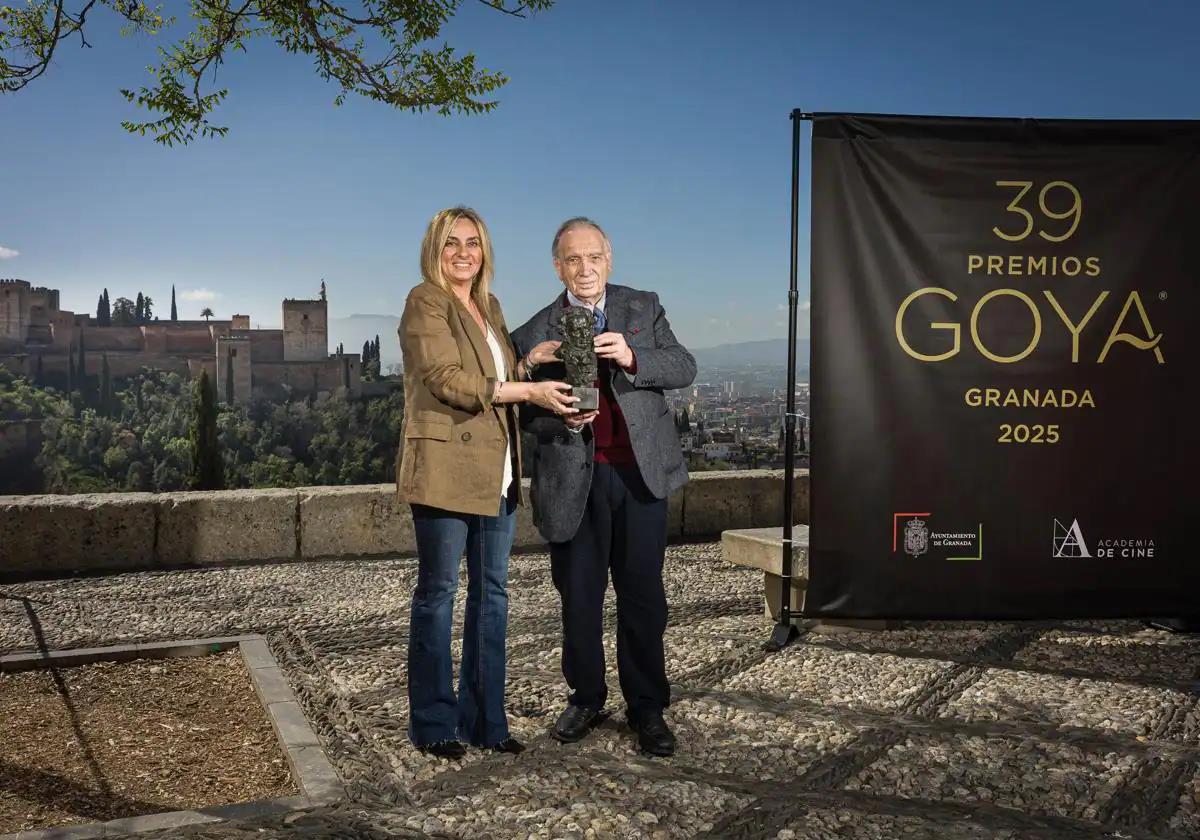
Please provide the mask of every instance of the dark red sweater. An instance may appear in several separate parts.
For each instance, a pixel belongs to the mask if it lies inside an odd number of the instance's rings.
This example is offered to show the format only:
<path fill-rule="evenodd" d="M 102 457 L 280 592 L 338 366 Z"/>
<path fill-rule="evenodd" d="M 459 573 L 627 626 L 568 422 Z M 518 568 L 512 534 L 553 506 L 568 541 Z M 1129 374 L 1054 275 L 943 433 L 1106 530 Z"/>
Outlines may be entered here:
<path fill-rule="evenodd" d="M 612 390 L 610 373 L 616 365 L 607 359 L 599 359 L 599 378 L 595 385 L 599 388 L 598 414 L 592 424 L 595 446 L 594 461 L 616 465 L 625 465 L 635 463 L 635 457 L 632 448 L 627 425 L 620 407 Z M 633 368 L 629 372 L 636 373 L 636 358 Z"/>

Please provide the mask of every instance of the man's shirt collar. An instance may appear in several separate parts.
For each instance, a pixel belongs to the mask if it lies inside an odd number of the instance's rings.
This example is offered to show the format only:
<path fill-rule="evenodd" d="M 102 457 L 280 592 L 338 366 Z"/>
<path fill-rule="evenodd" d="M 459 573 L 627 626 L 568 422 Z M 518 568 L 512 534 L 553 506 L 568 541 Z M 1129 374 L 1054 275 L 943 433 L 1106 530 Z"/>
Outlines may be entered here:
<path fill-rule="evenodd" d="M 604 313 L 607 295 L 607 290 L 602 296 L 598 302 L 594 307 L 590 304 L 578 298 L 568 289 L 566 292 L 567 302 L 571 305 L 584 307 L 590 310 L 594 308 L 599 310 Z"/>

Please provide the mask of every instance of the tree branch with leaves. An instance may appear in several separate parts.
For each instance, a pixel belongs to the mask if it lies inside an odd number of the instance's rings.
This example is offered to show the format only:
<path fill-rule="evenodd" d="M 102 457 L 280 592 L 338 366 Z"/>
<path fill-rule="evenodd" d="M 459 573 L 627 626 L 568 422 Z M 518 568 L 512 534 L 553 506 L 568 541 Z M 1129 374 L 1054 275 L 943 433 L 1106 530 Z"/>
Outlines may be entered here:
<path fill-rule="evenodd" d="M 318 76 L 341 87 L 333 103 L 340 106 L 351 93 L 407 111 L 476 114 L 492 111 L 499 104 L 490 96 L 508 81 L 504 73 L 478 68 L 474 53 L 459 54 L 448 44 L 431 44 L 462 6 L 473 1 L 506 16 L 519 18 L 550 8 L 555 0 L 356 0 L 351 4 L 329 0 L 189 0 L 192 29 L 168 47 L 158 47 L 159 64 L 149 68 L 153 82 L 136 90 L 120 91 L 128 101 L 148 111 L 152 117 L 145 121 L 123 120 L 123 128 L 166 145 L 187 144 L 197 137 L 222 137 L 230 130 L 209 120 L 230 90 L 215 87 L 215 71 L 234 53 L 245 52 L 254 39 L 269 39 L 288 52 L 310 56 Z M 177 23 L 176 18 L 164 16 L 162 5 L 150 6 L 138 0 L 29 0 L 21 6 L 0 5 L 0 94 L 20 91 L 45 73 L 63 43 L 78 37 L 81 46 L 90 47 L 85 35 L 89 16 L 99 6 L 124 19 L 123 34 L 156 36 Z"/>

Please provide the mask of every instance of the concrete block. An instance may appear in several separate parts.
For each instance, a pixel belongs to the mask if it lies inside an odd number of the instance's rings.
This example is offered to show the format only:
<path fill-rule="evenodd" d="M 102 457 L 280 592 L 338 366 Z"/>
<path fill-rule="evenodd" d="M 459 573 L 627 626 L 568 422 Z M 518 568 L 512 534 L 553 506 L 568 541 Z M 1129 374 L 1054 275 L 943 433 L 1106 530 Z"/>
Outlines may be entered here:
<path fill-rule="evenodd" d="M 11 672 L 83 665 L 106 661 L 125 661 L 141 658 L 136 644 L 97 648 L 80 648 L 58 651 L 50 651 L 8 655 L 0 658 L 0 672 Z"/>
<path fill-rule="evenodd" d="M 90 823 L 81 825 L 64 826 L 35 830 L 27 830 L 11 834 L 0 835 L 0 840 L 54 840 L 89 840 L 93 838 L 103 837 L 105 833 L 105 823 Z"/>
<path fill-rule="evenodd" d="M 298 557 L 298 491 L 291 489 L 269 489 L 170 493 L 157 496 L 158 524 L 158 559 L 165 566 L 291 559 Z"/>
<path fill-rule="evenodd" d="M 722 532 L 722 553 L 725 560 L 733 564 L 762 570 L 764 577 L 764 616 L 777 622 L 784 586 L 782 571 L 782 527 L 732 530 Z M 792 624 L 800 624 L 799 614 L 803 611 L 808 573 L 808 525 L 794 525 L 793 531 L 791 583 L 789 607 L 793 615 Z"/>
<path fill-rule="evenodd" d="M 778 621 L 783 587 L 783 578 L 764 571 L 764 616 L 774 621 Z M 791 598 L 789 606 L 792 624 L 799 626 L 803 620 L 800 616 L 804 608 L 807 580 L 802 578 L 793 578 L 791 588 Z"/>
<path fill-rule="evenodd" d="M 736 565 L 760 569 L 775 576 L 782 575 L 782 527 L 768 527 L 731 530 L 724 531 L 721 535 L 723 559 Z M 792 537 L 792 577 L 806 580 L 808 575 L 808 560 L 809 528 L 805 525 L 794 525 Z"/>
<path fill-rule="evenodd" d="M 254 687 L 262 704 L 268 706 L 275 703 L 290 702 L 295 702 L 295 697 L 279 668 L 275 667 L 250 668 L 250 673 Z"/>
<path fill-rule="evenodd" d="M 218 822 L 219 818 L 196 811 L 188 810 L 123 818 L 105 822 L 105 836 L 117 836 L 121 835 L 181 828 L 192 825 Z"/>
<path fill-rule="evenodd" d="M 265 639 L 259 638 L 243 641 L 239 646 L 242 658 L 247 668 L 251 670 L 262 668 L 268 668 L 277 667 L 277 663 L 271 652 Z"/>
<path fill-rule="evenodd" d="M 300 543 L 300 556 L 304 558 L 414 554 L 416 549 L 411 515 L 408 505 L 396 502 L 394 484 L 336 487 L 307 487 L 299 489 Z"/>
<path fill-rule="evenodd" d="M 202 808 L 200 812 L 217 820 L 255 820 L 275 816 L 282 816 L 297 810 L 305 809 L 310 806 L 309 800 L 302 795 L 263 800 Z"/>
<path fill-rule="evenodd" d="M 287 752 L 294 776 L 298 780 L 306 796 L 315 804 L 325 804 L 343 798 L 345 794 L 344 788 L 335 770 L 321 748 L 316 746 L 300 746 L 289 748 Z"/>
<path fill-rule="evenodd" d="M 712 537 L 726 530 L 783 524 L 783 470 L 751 470 L 692 474 L 684 490 L 683 513 L 683 535 L 689 537 Z M 796 471 L 793 492 L 793 522 L 803 522 L 808 520 L 808 471 Z"/>
<path fill-rule="evenodd" d="M 31 496 L 0 496 L 0 577 L 15 577 L 58 574 L 86 570 L 112 570 L 142 568 L 152 565 L 154 558 L 155 522 L 155 495 L 146 493 L 113 493 L 66 496 L 41 495 Z"/>
<path fill-rule="evenodd" d="M 280 741 L 286 749 L 304 746 L 320 746 L 317 738 L 299 706 L 296 702 L 281 702 L 268 705 L 267 709 L 275 728 Z"/>

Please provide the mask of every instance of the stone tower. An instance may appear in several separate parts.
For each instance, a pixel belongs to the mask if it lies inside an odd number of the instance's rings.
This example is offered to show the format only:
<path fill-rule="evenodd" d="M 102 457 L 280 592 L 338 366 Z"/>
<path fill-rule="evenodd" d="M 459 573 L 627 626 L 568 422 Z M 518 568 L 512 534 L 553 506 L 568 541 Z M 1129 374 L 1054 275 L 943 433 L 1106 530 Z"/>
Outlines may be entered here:
<path fill-rule="evenodd" d="M 15 279 L 0 279 L 0 345 L 24 345 L 27 339 L 30 322 L 31 294 L 31 285 L 26 281 Z"/>
<path fill-rule="evenodd" d="M 283 305 L 284 361 L 320 361 L 328 358 L 328 325 L 326 300 L 306 300 L 284 299 Z"/>

